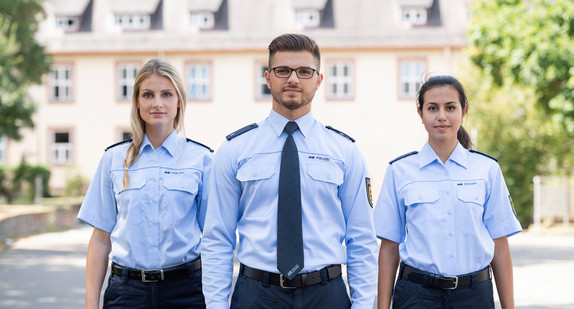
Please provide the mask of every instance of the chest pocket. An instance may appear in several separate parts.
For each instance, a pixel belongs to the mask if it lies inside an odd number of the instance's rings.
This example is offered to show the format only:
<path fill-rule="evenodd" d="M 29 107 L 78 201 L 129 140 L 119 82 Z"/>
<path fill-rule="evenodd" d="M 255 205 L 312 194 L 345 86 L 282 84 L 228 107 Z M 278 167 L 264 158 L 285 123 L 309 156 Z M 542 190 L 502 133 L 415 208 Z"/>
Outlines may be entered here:
<path fill-rule="evenodd" d="M 168 224 L 176 224 L 184 220 L 194 220 L 196 213 L 191 213 L 194 205 L 196 203 L 195 199 L 198 193 L 199 187 L 199 180 L 201 175 L 196 176 L 192 175 L 183 174 L 181 175 L 172 175 L 162 179 L 163 185 L 165 189 L 165 195 L 162 201 L 160 215 L 161 220 Z"/>
<path fill-rule="evenodd" d="M 275 165 L 262 163 L 262 164 L 253 163 L 249 163 L 241 167 L 238 171 L 236 177 L 239 181 L 243 182 L 263 180 L 271 178 L 275 173 Z"/>
<path fill-rule="evenodd" d="M 476 204 L 480 206 L 484 205 L 485 198 L 485 194 L 484 190 L 481 190 L 481 188 L 472 188 L 472 189 L 462 187 L 464 188 L 458 188 L 457 191 L 458 199 L 466 203 L 471 203 Z"/>
<path fill-rule="evenodd" d="M 332 163 L 328 162 L 309 162 L 307 170 L 308 175 L 314 180 L 329 183 L 334 184 L 338 186 L 343 183 L 344 173 L 339 167 Z"/>
<path fill-rule="evenodd" d="M 417 190 L 410 190 L 406 192 L 404 197 L 405 205 L 409 207 L 418 205 L 419 204 L 428 204 L 436 202 L 439 198 L 439 193 L 435 190 L 428 190 L 421 189 Z"/>
<path fill-rule="evenodd" d="M 118 220 L 125 220 L 126 224 L 136 225 L 141 223 L 144 219 L 145 205 L 141 202 L 146 200 L 146 195 L 143 189 L 146 183 L 146 178 L 144 174 L 138 173 L 130 173 L 129 186 L 126 188 L 123 187 L 123 171 L 118 173 L 114 173 L 112 177 L 113 179 L 113 189 L 115 194 L 118 213 Z"/>

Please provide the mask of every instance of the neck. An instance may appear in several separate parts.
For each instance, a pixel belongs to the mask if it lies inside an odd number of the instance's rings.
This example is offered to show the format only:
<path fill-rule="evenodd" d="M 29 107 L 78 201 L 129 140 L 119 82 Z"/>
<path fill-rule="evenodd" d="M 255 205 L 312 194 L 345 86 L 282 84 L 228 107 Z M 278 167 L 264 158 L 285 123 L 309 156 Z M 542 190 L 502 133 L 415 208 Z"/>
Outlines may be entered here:
<path fill-rule="evenodd" d="M 159 148 L 163 143 L 168 136 L 172 133 L 173 129 L 174 128 L 161 128 L 148 126 L 147 128 L 146 126 L 146 134 L 151 143 L 154 148 L 155 149 Z"/>
<path fill-rule="evenodd" d="M 435 140 L 429 139 L 429 143 L 430 145 L 437 155 L 442 162 L 445 163 L 451 155 L 457 144 L 457 140 L 452 141 L 450 140 Z"/>

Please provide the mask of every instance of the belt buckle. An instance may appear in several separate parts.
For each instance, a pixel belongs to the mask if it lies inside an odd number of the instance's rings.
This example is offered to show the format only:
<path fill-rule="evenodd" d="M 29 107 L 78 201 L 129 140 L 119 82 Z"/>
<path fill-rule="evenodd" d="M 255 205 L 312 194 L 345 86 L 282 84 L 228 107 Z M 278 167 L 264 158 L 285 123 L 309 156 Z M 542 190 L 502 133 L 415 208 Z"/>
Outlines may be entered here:
<path fill-rule="evenodd" d="M 284 285 L 285 279 L 284 275 L 282 274 L 280 274 L 280 287 L 284 289 L 294 289 L 297 287 L 292 287 L 286 286 Z"/>
<path fill-rule="evenodd" d="M 157 282 L 160 280 L 164 280 L 164 273 L 163 269 L 159 270 L 148 270 L 150 271 L 141 270 L 141 281 L 144 282 Z M 152 280 L 148 280 L 146 277 L 146 273 L 148 272 L 159 272 L 160 274 L 160 279 Z"/>
<path fill-rule="evenodd" d="M 456 276 L 442 276 L 443 278 L 450 279 L 454 279 L 454 286 L 452 287 L 445 288 L 443 289 L 449 290 L 453 290 L 457 288 L 458 286 L 458 277 Z"/>

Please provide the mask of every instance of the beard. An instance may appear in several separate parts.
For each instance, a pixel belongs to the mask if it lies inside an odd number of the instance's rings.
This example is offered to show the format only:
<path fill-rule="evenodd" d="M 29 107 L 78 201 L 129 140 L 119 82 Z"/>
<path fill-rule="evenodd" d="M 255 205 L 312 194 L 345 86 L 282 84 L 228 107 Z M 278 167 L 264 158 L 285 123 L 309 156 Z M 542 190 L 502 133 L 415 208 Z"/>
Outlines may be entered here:
<path fill-rule="evenodd" d="M 295 110 L 305 106 L 312 102 L 315 92 L 305 92 L 303 89 L 295 87 L 286 87 L 278 91 L 271 88 L 271 93 L 273 100 L 279 104 L 287 109 L 291 110 Z M 289 96 L 283 91 L 291 88 L 292 89 L 297 89 L 301 91 L 299 96 Z"/>

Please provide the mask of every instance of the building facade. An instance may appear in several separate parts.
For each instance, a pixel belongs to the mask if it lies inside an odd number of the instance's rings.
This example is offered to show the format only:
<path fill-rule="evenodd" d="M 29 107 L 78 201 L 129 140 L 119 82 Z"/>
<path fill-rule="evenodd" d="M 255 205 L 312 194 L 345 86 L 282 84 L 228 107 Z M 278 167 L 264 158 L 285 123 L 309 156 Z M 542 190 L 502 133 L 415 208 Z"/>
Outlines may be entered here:
<path fill-rule="evenodd" d="M 43 0 L 47 16 L 40 25 L 38 40 L 45 45 L 53 60 L 51 71 L 45 76 L 43 85 L 29 89 L 38 106 L 34 130 L 24 130 L 24 139 L 18 142 L 4 141 L 2 157 L 5 164 L 18 164 L 23 155 L 31 164 L 45 164 L 52 169 L 51 188 L 56 194 L 65 188 L 68 179 L 78 175 L 91 178 L 106 147 L 129 136 L 129 116 L 133 81 L 139 67 L 150 58 L 161 57 L 175 65 L 183 76 L 187 90 L 186 136 L 217 149 L 227 134 L 250 123 L 262 120 L 270 112 L 271 100 L 263 75 L 266 69 L 267 46 L 274 37 L 284 33 L 304 33 L 317 41 L 322 51 L 321 72 L 326 76 L 313 101 L 313 113 L 323 124 L 333 126 L 356 139 L 367 160 L 373 182 L 373 193 L 378 193 L 388 161 L 403 153 L 419 149 L 427 138 L 415 108 L 416 92 L 427 74 L 456 74 L 464 60 L 469 1 L 453 0 L 115 0 Z"/>

